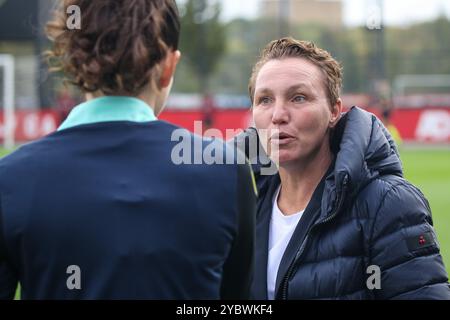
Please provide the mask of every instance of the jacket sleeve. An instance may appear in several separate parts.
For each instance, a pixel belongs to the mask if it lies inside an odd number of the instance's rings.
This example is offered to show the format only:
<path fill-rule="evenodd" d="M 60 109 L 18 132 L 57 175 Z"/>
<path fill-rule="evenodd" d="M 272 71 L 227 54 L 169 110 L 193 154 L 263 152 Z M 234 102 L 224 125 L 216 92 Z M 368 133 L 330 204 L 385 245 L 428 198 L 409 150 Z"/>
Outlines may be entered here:
<path fill-rule="evenodd" d="M 4 231 L 3 218 L 1 208 L 1 201 L 0 204 L 0 300 L 10 300 L 14 299 L 16 287 L 17 287 L 18 281 L 16 274 L 11 265 L 7 259 L 6 249 L 6 245 L 4 239 Z"/>
<path fill-rule="evenodd" d="M 409 183 L 404 181 L 391 187 L 384 194 L 373 223 L 370 250 L 370 265 L 378 267 L 381 275 L 379 288 L 373 290 L 376 299 L 450 299 L 450 289 L 447 275 L 440 252 L 439 246 L 433 226 L 429 204 L 420 191 Z"/>
<path fill-rule="evenodd" d="M 236 235 L 228 258 L 224 265 L 221 292 L 221 298 L 225 300 L 246 300 L 250 298 L 250 287 L 253 275 L 253 265 L 255 234 L 256 200 L 256 187 L 250 165 L 246 164 L 244 165 L 238 165 L 237 186 L 237 197 L 236 202 L 238 213 L 238 225 Z"/>

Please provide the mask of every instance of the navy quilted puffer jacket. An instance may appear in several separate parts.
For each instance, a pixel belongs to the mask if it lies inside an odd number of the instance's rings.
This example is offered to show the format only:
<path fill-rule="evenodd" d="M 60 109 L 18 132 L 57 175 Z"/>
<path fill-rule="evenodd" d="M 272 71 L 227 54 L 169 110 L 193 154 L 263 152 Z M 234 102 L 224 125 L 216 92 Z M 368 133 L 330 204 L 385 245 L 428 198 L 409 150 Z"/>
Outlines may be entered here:
<path fill-rule="evenodd" d="M 296 229 L 282 259 L 277 278 L 276 299 L 450 299 L 450 288 L 433 226 L 431 212 L 428 202 L 419 190 L 403 178 L 402 167 L 396 148 L 388 132 L 375 116 L 354 106 L 341 120 L 331 140 L 335 161 L 317 188 Z M 260 175 L 261 166 L 255 164 L 254 169 L 259 189 L 257 224 L 257 244 L 253 293 L 254 299 L 267 299 L 267 256 L 269 225 L 274 195 L 280 183 L 279 175 L 266 176 Z M 234 142 L 240 143 L 257 133 L 251 127 Z"/>

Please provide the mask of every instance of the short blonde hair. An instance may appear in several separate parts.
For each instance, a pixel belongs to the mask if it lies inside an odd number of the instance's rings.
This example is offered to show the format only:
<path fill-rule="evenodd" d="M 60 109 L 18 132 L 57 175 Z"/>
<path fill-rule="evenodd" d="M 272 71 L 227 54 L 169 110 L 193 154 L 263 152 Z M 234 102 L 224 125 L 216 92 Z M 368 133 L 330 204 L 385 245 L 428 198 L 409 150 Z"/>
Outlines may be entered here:
<path fill-rule="evenodd" d="M 253 105 L 254 100 L 256 79 L 260 71 L 265 64 L 271 60 L 287 58 L 302 58 L 311 62 L 323 71 L 325 78 L 325 85 L 329 101 L 332 107 L 336 104 L 340 96 L 340 92 L 342 87 L 342 74 L 343 76 L 342 65 L 333 58 L 329 52 L 318 47 L 312 42 L 296 40 L 290 37 L 272 41 L 264 48 L 258 61 L 254 66 L 249 83 L 249 94 Z"/>

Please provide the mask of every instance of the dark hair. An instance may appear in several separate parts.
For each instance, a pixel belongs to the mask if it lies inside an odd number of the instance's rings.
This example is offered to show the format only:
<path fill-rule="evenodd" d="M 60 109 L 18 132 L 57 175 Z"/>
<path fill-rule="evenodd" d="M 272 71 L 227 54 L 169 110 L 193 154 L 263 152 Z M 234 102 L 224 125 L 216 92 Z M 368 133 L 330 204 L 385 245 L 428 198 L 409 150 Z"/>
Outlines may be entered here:
<path fill-rule="evenodd" d="M 63 71 L 71 83 L 77 86 L 84 92 L 95 92 L 99 91 L 106 95 L 138 95 L 147 84 L 157 79 L 159 72 L 156 67 L 166 56 L 168 50 L 178 50 L 180 27 L 179 13 L 174 0 L 63 0 L 51 21 L 47 23 L 46 31 L 48 36 L 53 43 L 53 47 L 46 55 L 53 70 Z M 79 6 L 81 13 L 81 30 L 71 30 L 66 26 L 69 16 L 66 12 L 67 8 L 73 5 Z"/>
<path fill-rule="evenodd" d="M 271 42 L 264 48 L 258 61 L 254 66 L 249 83 L 249 95 L 253 104 L 256 80 L 260 70 L 268 61 L 276 59 L 280 60 L 286 58 L 303 58 L 309 61 L 318 67 L 323 72 L 325 80 L 325 86 L 329 101 L 332 107 L 336 104 L 340 96 L 340 92 L 342 85 L 342 66 L 333 58 L 329 52 L 317 47 L 314 43 L 306 41 L 300 41 L 290 37 L 286 37 Z"/>

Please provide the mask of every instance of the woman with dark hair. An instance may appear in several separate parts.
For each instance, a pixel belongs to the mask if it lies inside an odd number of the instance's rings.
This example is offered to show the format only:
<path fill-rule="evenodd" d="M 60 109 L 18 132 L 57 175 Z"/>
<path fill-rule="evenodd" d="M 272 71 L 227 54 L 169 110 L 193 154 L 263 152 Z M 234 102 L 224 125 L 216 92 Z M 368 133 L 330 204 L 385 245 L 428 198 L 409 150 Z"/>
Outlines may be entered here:
<path fill-rule="evenodd" d="M 181 165 L 173 159 L 173 152 L 179 140 L 173 138 L 175 132 L 197 148 L 187 156 L 197 158 L 207 148 L 226 153 L 223 143 L 203 139 L 156 118 L 163 109 L 180 55 L 178 45 L 180 22 L 174 0 L 66 0 L 46 29 L 54 46 L 49 56 L 55 68 L 63 71 L 74 84 L 86 94 L 87 101 L 75 108 L 56 132 L 36 142 L 26 145 L 0 161 L 0 299 L 13 298 L 17 283 L 21 283 L 22 299 L 248 299 L 253 253 L 255 195 L 249 165 Z M 66 7 L 77 5 L 81 13 L 81 29 L 69 30 L 66 26 Z"/>

